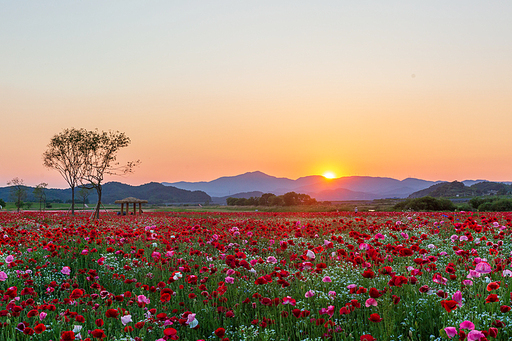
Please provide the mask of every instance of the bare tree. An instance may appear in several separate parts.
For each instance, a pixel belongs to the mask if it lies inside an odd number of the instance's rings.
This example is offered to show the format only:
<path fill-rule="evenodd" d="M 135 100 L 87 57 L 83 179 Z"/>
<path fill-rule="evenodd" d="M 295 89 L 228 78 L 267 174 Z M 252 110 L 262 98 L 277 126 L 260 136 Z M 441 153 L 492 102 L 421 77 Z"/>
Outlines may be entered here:
<path fill-rule="evenodd" d="M 19 179 L 17 176 L 10 181 L 6 185 L 11 186 L 10 191 L 11 198 L 14 202 L 18 212 L 20 211 L 24 204 L 23 200 L 25 200 L 27 193 L 26 187 L 23 182 L 23 179 Z"/>
<path fill-rule="evenodd" d="M 78 129 L 73 128 L 66 129 L 62 132 L 53 136 L 48 146 L 48 149 L 43 153 L 44 166 L 58 170 L 59 172 L 71 188 L 72 200 L 71 212 L 74 216 L 75 201 L 74 199 L 75 195 L 74 190 L 79 184 L 84 174 L 85 168 L 87 146 L 86 145 L 86 138 L 89 132 L 84 129 Z"/>
<path fill-rule="evenodd" d="M 131 141 L 125 134 L 117 131 L 101 132 L 96 131 L 87 132 L 85 153 L 86 157 L 85 164 L 85 171 L 82 177 L 83 185 L 96 190 L 98 196 L 98 200 L 94 214 L 94 218 L 99 218 L 99 213 L 101 205 L 102 189 L 102 185 L 105 175 L 119 175 L 133 172 L 134 167 L 140 161 L 129 162 L 125 165 L 121 166 L 116 161 L 118 151 L 122 148 L 128 146 Z"/>
<path fill-rule="evenodd" d="M 38 199 L 39 203 L 39 209 L 41 212 L 42 206 L 44 209 L 46 202 L 46 195 L 45 191 L 48 185 L 48 184 L 43 182 L 43 183 L 38 184 L 34 190 L 33 191 L 34 196 Z"/>

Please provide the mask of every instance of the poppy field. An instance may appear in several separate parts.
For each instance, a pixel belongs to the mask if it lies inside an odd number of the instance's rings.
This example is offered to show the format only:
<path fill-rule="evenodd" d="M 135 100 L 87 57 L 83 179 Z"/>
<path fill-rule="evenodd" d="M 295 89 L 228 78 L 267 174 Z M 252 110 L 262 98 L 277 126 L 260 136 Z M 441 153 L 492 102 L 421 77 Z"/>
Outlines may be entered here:
<path fill-rule="evenodd" d="M 72 216 L 61 213 L 23 213 L 1 212 L 0 220 L 0 340 L 116 340 L 121 341 L 158 340 L 439 340 L 512 340 L 511 295 L 512 213 L 423 213 L 415 212 L 393 213 L 149 213 L 139 216 L 115 216 L 104 213 L 97 221 L 83 215 Z"/>

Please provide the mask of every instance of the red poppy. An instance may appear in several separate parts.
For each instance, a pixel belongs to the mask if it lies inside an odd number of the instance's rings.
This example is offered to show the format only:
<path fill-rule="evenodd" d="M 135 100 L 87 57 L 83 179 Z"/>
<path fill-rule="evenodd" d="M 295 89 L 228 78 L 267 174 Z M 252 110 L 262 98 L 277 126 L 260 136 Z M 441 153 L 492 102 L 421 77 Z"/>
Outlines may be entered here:
<path fill-rule="evenodd" d="M 485 303 L 488 303 L 499 302 L 499 298 L 498 298 L 497 294 L 489 294 L 485 301 L 487 302 Z"/>
<path fill-rule="evenodd" d="M 496 290 L 500 288 L 500 282 L 492 282 L 488 284 L 486 289 L 488 290 L 486 291 L 491 291 Z"/>
<path fill-rule="evenodd" d="M 38 324 L 34 327 L 35 334 L 39 334 L 46 330 L 46 326 L 44 324 L 40 323 Z"/>
<path fill-rule="evenodd" d="M 119 314 L 119 312 L 115 309 L 108 309 L 105 314 L 107 318 L 116 318 Z"/>
<path fill-rule="evenodd" d="M 168 328 L 164 329 L 164 335 L 168 336 L 172 336 L 177 334 L 177 330 L 173 328 Z"/>
<path fill-rule="evenodd" d="M 511 307 L 506 305 L 502 305 L 500 308 L 500 311 L 503 313 L 509 312 L 511 309 Z"/>
<path fill-rule="evenodd" d="M 73 331 L 65 331 L 61 333 L 61 337 L 60 341 L 71 341 L 75 340 L 75 335 Z"/>
<path fill-rule="evenodd" d="M 106 336 L 103 330 L 101 329 L 96 329 L 91 332 L 91 335 L 95 338 L 101 339 L 106 337 Z"/>
<path fill-rule="evenodd" d="M 441 304 L 445 309 L 447 312 L 451 312 L 451 311 L 456 309 L 459 303 L 453 300 L 443 300 L 442 299 Z"/>
<path fill-rule="evenodd" d="M 103 326 L 104 322 L 102 319 L 97 319 L 95 322 L 96 326 L 99 327 Z"/>
<path fill-rule="evenodd" d="M 225 329 L 221 327 L 220 327 L 215 330 L 215 335 L 220 338 L 224 337 L 225 333 Z"/>
<path fill-rule="evenodd" d="M 360 337 L 360 341 L 375 341 L 375 338 L 369 334 L 365 334 Z"/>
<path fill-rule="evenodd" d="M 370 315 L 369 320 L 372 322 L 381 322 L 382 320 L 382 319 L 379 314 L 375 313 L 374 313 Z"/>

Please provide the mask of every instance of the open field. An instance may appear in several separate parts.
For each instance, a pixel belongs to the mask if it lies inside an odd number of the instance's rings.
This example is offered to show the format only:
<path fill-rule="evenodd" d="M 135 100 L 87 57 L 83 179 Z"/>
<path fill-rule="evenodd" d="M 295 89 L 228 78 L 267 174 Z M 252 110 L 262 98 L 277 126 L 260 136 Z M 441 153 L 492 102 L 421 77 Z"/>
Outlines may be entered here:
<path fill-rule="evenodd" d="M 101 220 L 91 221 L 88 213 L 72 217 L 64 213 L 0 212 L 1 249 L 0 258 L 0 340 L 7 340 L 227 340 L 444 340 L 461 336 L 471 340 L 508 340 L 512 337 L 511 292 L 510 281 L 512 214 L 508 213 L 335 213 L 234 213 L 212 212 L 195 213 L 159 212 L 123 217 L 102 213 Z"/>

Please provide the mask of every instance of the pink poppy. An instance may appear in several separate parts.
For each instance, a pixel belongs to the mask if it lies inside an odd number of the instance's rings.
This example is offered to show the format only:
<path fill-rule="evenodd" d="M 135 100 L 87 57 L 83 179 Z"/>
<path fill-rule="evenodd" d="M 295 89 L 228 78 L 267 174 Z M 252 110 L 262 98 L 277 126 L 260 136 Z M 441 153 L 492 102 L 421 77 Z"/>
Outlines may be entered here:
<path fill-rule="evenodd" d="M 8 277 L 6 273 L 4 271 L 0 271 L 0 281 L 6 281 Z"/>
<path fill-rule="evenodd" d="M 481 274 L 486 274 L 491 272 L 492 271 L 492 267 L 486 262 L 482 261 L 483 262 L 478 263 L 475 268 L 475 271 Z"/>
<path fill-rule="evenodd" d="M 322 280 L 324 282 L 332 282 L 331 278 L 329 276 L 325 276 Z"/>
<path fill-rule="evenodd" d="M 463 322 L 460 325 L 460 329 L 466 329 L 473 330 L 475 329 L 475 325 L 470 321 L 467 320 Z"/>
<path fill-rule="evenodd" d="M 467 338 L 467 340 L 470 341 L 477 341 L 486 336 L 480 331 L 476 330 L 472 330 L 468 333 Z"/>
<path fill-rule="evenodd" d="M 374 298 L 370 298 L 366 300 L 365 305 L 367 307 L 373 306 L 377 306 L 378 304 L 378 303 Z"/>
<path fill-rule="evenodd" d="M 451 338 L 456 335 L 458 334 L 456 328 L 454 327 L 447 327 L 445 328 L 444 329 L 444 330 L 449 338 Z"/>
<path fill-rule="evenodd" d="M 310 290 L 306 292 L 305 295 L 306 298 L 310 298 L 314 296 L 315 294 L 316 293 L 312 290 Z"/>
<path fill-rule="evenodd" d="M 62 274 L 66 275 L 70 275 L 71 271 L 71 270 L 68 266 L 64 266 L 61 271 Z"/>

